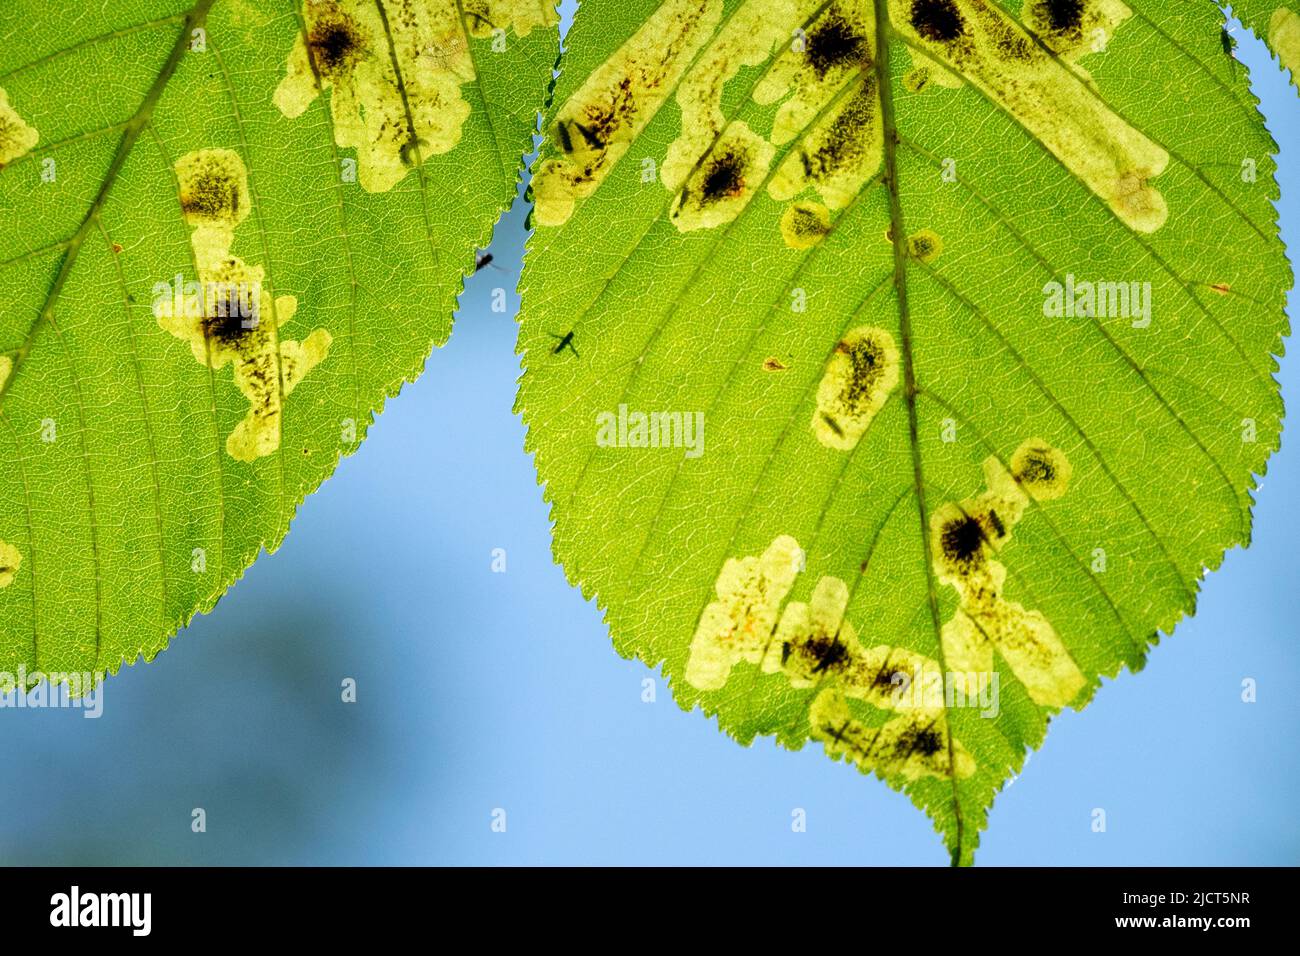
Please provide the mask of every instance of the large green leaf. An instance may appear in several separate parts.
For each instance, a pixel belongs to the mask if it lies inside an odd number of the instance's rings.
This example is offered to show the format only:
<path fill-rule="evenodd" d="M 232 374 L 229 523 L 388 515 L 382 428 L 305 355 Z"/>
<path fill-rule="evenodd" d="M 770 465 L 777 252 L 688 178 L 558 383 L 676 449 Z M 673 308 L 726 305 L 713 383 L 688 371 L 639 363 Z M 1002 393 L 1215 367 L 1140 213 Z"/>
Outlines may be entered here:
<path fill-rule="evenodd" d="M 153 656 L 195 611 L 207 609 L 263 548 L 277 547 L 296 507 L 361 440 L 375 411 L 419 372 L 431 345 L 444 342 L 463 275 L 512 196 L 558 54 L 557 18 L 551 0 L 205 0 L 190 7 L 176 0 L 53 5 L 32 0 L 7 0 L 0 8 L 0 465 L 0 683 L 31 682 L 35 673 L 114 672 L 124 660 Z M 338 555 L 339 574 L 350 573 L 348 555 Z"/>
<path fill-rule="evenodd" d="M 1202 575 L 1249 536 L 1252 481 L 1278 443 L 1282 406 L 1272 374 L 1285 330 L 1284 296 L 1292 278 L 1275 227 L 1272 149 L 1242 69 L 1225 48 L 1220 8 L 1205 0 L 587 0 L 571 30 L 533 181 L 537 229 L 526 261 L 521 339 L 526 369 L 518 399 L 555 523 L 556 553 L 573 581 L 604 607 L 617 650 L 663 667 L 683 708 L 699 705 L 742 743 L 766 734 L 795 749 L 810 740 L 903 791 L 933 818 L 955 862 L 970 863 L 995 793 L 1041 741 L 1054 711 L 1085 706 L 1106 676 L 1141 667 L 1151 644 L 1193 610 Z"/>

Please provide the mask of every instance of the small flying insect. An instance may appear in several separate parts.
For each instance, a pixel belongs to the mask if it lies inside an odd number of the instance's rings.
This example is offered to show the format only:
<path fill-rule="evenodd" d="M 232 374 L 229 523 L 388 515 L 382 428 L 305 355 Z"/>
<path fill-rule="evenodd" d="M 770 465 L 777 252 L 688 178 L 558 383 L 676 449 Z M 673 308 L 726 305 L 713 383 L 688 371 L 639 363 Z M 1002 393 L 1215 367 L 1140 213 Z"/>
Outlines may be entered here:
<path fill-rule="evenodd" d="M 476 256 L 474 273 L 480 272 L 483 268 L 490 266 L 498 271 L 506 271 L 502 266 L 494 264 L 494 254 L 489 252 L 482 252 Z"/>
<path fill-rule="evenodd" d="M 1235 51 L 1237 42 L 1231 31 L 1226 26 L 1221 29 L 1221 43 L 1224 54 L 1232 61 L 1230 68 L 1235 78 L 1237 61 L 1235 55 Z"/>
<path fill-rule="evenodd" d="M 562 336 L 547 332 L 550 337 L 557 340 L 557 344 L 552 350 L 552 354 L 559 355 L 566 347 L 573 352 L 575 357 L 580 357 L 573 344 L 574 332 L 575 331 L 571 330 Z"/>

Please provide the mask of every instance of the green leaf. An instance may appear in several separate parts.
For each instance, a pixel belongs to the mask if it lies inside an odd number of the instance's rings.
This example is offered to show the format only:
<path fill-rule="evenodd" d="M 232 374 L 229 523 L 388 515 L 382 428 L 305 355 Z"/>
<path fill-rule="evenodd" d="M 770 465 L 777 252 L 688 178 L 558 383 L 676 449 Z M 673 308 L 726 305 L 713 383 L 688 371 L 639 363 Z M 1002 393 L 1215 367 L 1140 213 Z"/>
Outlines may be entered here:
<path fill-rule="evenodd" d="M 153 657 L 196 611 L 207 610 L 263 549 L 278 547 L 296 507 L 362 439 L 375 411 L 420 371 L 431 346 L 446 341 L 456 296 L 495 220 L 512 199 L 558 53 L 557 17 L 548 0 L 318 0 L 273 2 L 144 0 L 79 5 L 76 15 L 33 0 L 7 0 L 0 9 L 0 517 L 0 684 L 33 683 L 35 673 L 115 672 L 123 661 Z M 339 574 L 356 572 L 348 555 L 338 555 Z"/>
<path fill-rule="evenodd" d="M 1209 0 L 871 0 L 587 0 L 570 33 L 533 180 L 537 229 L 526 261 L 520 345 L 526 369 L 518 399 L 555 523 L 555 550 L 569 577 L 604 608 L 617 650 L 663 668 L 682 707 L 699 706 L 741 743 L 769 734 L 792 749 L 811 741 L 904 792 L 933 818 L 955 862 L 970 863 L 994 795 L 1042 740 L 1053 712 L 1086 705 L 1106 677 L 1141 667 L 1152 643 L 1193 610 L 1202 575 L 1249 538 L 1251 491 L 1279 437 L 1282 408 L 1274 378 L 1291 275 L 1276 233 L 1272 149 L 1242 67 L 1223 48 L 1221 11 Z"/>

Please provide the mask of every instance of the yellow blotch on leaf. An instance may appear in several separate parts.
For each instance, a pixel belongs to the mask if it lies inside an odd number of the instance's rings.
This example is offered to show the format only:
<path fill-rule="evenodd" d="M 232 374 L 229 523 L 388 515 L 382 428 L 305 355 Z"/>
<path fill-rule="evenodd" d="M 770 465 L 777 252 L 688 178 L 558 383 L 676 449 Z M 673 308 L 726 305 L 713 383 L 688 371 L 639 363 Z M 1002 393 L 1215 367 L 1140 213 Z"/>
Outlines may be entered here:
<path fill-rule="evenodd" d="M 790 151 L 769 183 L 768 191 L 773 200 L 784 201 L 793 198 L 810 187 L 816 190 L 825 204 L 832 209 L 841 209 L 848 205 L 868 181 L 881 169 L 883 158 L 883 137 L 878 90 L 874 72 L 864 72 L 858 77 L 804 133 L 797 147 Z"/>
<path fill-rule="evenodd" d="M 836 345 L 818 388 L 812 422 L 813 431 L 820 442 L 828 447 L 846 451 L 854 448 L 899 381 L 900 356 L 892 335 L 884 329 L 864 326 L 852 330 Z"/>
<path fill-rule="evenodd" d="M 8 587 L 14 580 L 21 564 L 22 556 L 17 547 L 0 539 L 0 588 Z"/>
<path fill-rule="evenodd" d="M 999 5 L 988 0 L 938 0 L 920 5 L 908 0 L 889 0 L 891 23 L 905 41 L 973 85 L 1014 118 L 1113 211 L 1119 219 L 1136 232 L 1152 233 L 1165 223 L 1169 212 L 1163 195 L 1149 183 L 1168 167 L 1169 153 L 1108 107 L 1101 95 L 1067 59 L 1042 46 Z M 1113 4 L 1093 3 L 1088 9 L 1096 8 L 1115 28 L 1120 10 Z"/>
<path fill-rule="evenodd" d="M 181 156 L 174 165 L 185 221 L 193 228 L 191 239 L 199 280 L 181 297 L 165 282 L 155 292 L 153 310 L 160 327 L 188 344 L 197 362 L 218 371 L 231 364 L 234 384 L 249 402 L 249 411 L 226 439 L 226 451 L 238 461 L 251 461 L 279 450 L 284 399 L 327 354 L 333 337 L 325 328 L 315 330 L 301 342 L 281 339 L 280 330 L 297 312 L 297 299 L 289 294 L 273 298 L 263 287 L 264 268 L 250 265 L 230 252 L 235 230 L 252 211 L 246 168 L 238 154 L 228 149 L 202 149 Z"/>
<path fill-rule="evenodd" d="M 1040 613 L 1003 597 L 1007 570 L 995 557 L 1010 540 L 1011 533 L 1031 502 L 1059 498 L 1067 491 L 1072 469 L 1064 453 L 1035 438 L 1020 444 L 1011 457 L 1009 472 L 994 455 L 984 461 L 987 490 L 974 498 L 936 508 L 930 519 L 931 549 L 937 580 L 954 588 L 959 596 L 959 607 L 941 631 L 945 662 L 952 672 L 991 672 L 995 650 L 1038 705 L 1060 707 L 1072 702 L 1087 682 L 1049 621 Z"/>
<path fill-rule="evenodd" d="M 853 717 L 843 691 L 829 687 L 815 698 L 809 713 L 811 737 L 823 743 L 827 755 L 835 759 L 842 758 L 857 765 L 863 772 L 875 771 L 883 778 L 898 776 L 910 781 L 929 776 L 946 779 L 952 776 L 953 765 L 957 779 L 964 779 L 974 774 L 977 764 L 967 750 L 955 739 L 950 741 L 944 711 L 912 712 L 892 719 L 877 728 Z"/>
<path fill-rule="evenodd" d="M 732 667 L 741 660 L 756 664 L 760 662 L 776 626 L 780 608 L 802 565 L 803 555 L 794 537 L 783 535 L 776 538 L 761 556 L 726 560 L 715 585 L 717 599 L 706 606 L 693 637 L 685 677 L 690 684 L 702 690 L 714 690 L 725 685 Z"/>
<path fill-rule="evenodd" d="M 359 184 L 369 192 L 388 192 L 424 159 L 450 151 L 460 142 L 463 126 L 471 111 L 460 87 L 477 79 L 468 37 L 491 37 L 495 29 L 513 28 L 520 36 L 556 22 L 555 9 L 542 0 L 470 0 L 461 7 L 453 0 L 408 0 L 380 5 L 370 0 L 303 0 L 302 9 L 306 31 L 297 38 L 287 60 L 286 73 L 272 97 L 277 108 L 289 119 L 300 117 L 323 90 L 329 90 L 331 118 L 337 146 L 356 150 Z"/>
<path fill-rule="evenodd" d="M 675 197 L 669 213 L 670 220 L 683 232 L 718 226 L 734 219 L 753 197 L 771 164 L 775 149 L 767 140 L 752 131 L 744 121 L 736 121 L 729 126 Z"/>
<path fill-rule="evenodd" d="M 1293 82 L 1300 86 L 1300 15 L 1285 7 L 1278 7 L 1271 16 L 1268 27 L 1267 39 L 1269 45 L 1277 54 L 1283 66 L 1291 72 Z"/>
<path fill-rule="evenodd" d="M 25 122 L 10 104 L 5 90 L 0 87 L 0 168 L 26 154 L 36 145 L 39 139 L 39 132 Z"/>
<path fill-rule="evenodd" d="M 715 585 L 718 599 L 705 607 L 691 643 L 685 677 L 698 690 L 716 690 L 724 687 L 734 666 L 742 662 L 759 665 L 763 673 L 783 675 L 795 689 L 833 687 L 817 696 L 810 709 L 810 734 L 825 743 L 831 756 L 846 754 L 862 768 L 912 779 L 925 775 L 949 776 L 949 751 L 954 755 L 959 778 L 973 774 L 975 763 L 958 741 L 949 741 L 944 709 L 943 674 L 936 662 L 910 649 L 886 646 L 863 647 L 852 624 L 844 618 L 849 598 L 848 585 L 839 578 L 824 575 L 817 582 L 808 602 L 790 601 L 781 607 L 804 563 L 804 555 L 792 535 L 779 535 L 761 556 L 727 559 Z M 847 700 L 851 698 L 876 709 L 900 714 L 880 728 L 872 728 L 850 718 Z"/>
<path fill-rule="evenodd" d="M 790 29 L 785 30 L 785 38 L 795 37 L 754 87 L 753 99 L 762 106 L 780 102 L 773 124 L 771 140 L 778 145 L 790 142 L 806 129 L 848 83 L 874 67 L 875 19 L 872 4 L 834 0 L 820 11 L 806 29 L 796 34 Z M 823 5 L 818 3 L 801 3 L 793 27 L 797 27 Z"/>
<path fill-rule="evenodd" d="M 820 203 L 808 200 L 799 200 L 788 206 L 781 218 L 780 225 L 783 241 L 787 247 L 798 250 L 804 250 L 819 244 L 830 231 L 830 213 L 826 206 Z"/>
<path fill-rule="evenodd" d="M 661 182 L 670 190 L 679 189 L 728 124 L 721 105 L 725 85 L 744 67 L 759 67 L 766 63 L 776 45 L 788 43 L 794 29 L 801 22 L 808 0 L 744 0 L 682 78 L 674 95 L 681 114 L 681 133 L 668 147 L 660 171 Z"/>
<path fill-rule="evenodd" d="M 942 251 L 943 245 L 941 237 L 931 229 L 923 229 L 908 237 L 906 243 L 907 252 L 909 256 L 923 263 L 929 263 L 936 259 Z"/>
<path fill-rule="evenodd" d="M 721 17 L 722 0 L 666 0 L 629 39 L 595 70 L 558 110 L 546 134 L 557 154 L 541 162 L 532 183 L 536 221 L 543 226 L 557 226 L 571 218 L 577 201 L 593 194 L 647 123 L 652 119 L 675 88 L 693 59 L 709 40 Z"/>

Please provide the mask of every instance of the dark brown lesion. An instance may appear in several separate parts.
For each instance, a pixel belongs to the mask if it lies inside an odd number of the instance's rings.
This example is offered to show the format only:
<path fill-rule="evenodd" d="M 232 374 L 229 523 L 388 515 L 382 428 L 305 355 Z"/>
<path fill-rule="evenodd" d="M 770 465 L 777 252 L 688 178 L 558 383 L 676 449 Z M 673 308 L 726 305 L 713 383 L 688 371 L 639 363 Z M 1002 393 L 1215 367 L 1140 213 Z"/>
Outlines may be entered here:
<path fill-rule="evenodd" d="M 1021 482 L 1027 484 L 1049 484 L 1055 481 L 1057 477 L 1057 471 L 1055 466 L 1048 456 L 1036 451 L 1032 451 L 1025 455 L 1019 466 L 1015 477 Z"/>
<path fill-rule="evenodd" d="M 816 635 L 804 643 L 800 649 L 812 665 L 811 673 L 820 673 L 843 669 L 850 659 L 850 651 L 848 645 L 836 635 Z"/>
<path fill-rule="evenodd" d="M 898 759 L 905 760 L 915 755 L 925 758 L 929 758 L 940 752 L 945 746 L 943 735 L 934 729 L 933 725 L 924 727 L 916 725 L 903 729 L 897 740 L 894 750 Z"/>
<path fill-rule="evenodd" d="M 256 340 L 260 325 L 260 286 L 243 280 L 242 263 L 230 256 L 216 273 L 217 278 L 204 282 L 201 288 L 203 311 L 200 326 L 205 339 L 214 345 L 243 356 L 257 349 Z"/>
<path fill-rule="evenodd" d="M 843 402 L 849 409 L 857 409 L 871 402 L 874 396 L 875 387 L 883 374 L 887 359 L 881 344 L 872 337 L 868 336 L 849 342 L 841 341 L 836 344 L 835 351 L 848 357 L 850 367 L 842 397 Z"/>
<path fill-rule="evenodd" d="M 856 90 L 836 116 L 824 140 L 813 150 L 801 149 L 799 156 L 806 177 L 815 182 L 823 182 L 835 173 L 860 162 L 867 151 L 874 148 L 875 141 L 872 130 L 877 121 L 877 90 L 874 75 L 868 74 L 863 77 Z"/>
<path fill-rule="evenodd" d="M 795 206 L 792 210 L 788 218 L 789 231 L 794 235 L 801 238 L 819 238 L 825 236 L 829 231 L 829 226 L 815 210 Z"/>
<path fill-rule="evenodd" d="M 214 223 L 221 222 L 233 223 L 238 217 L 240 209 L 240 181 L 233 172 L 218 165 L 209 165 L 183 185 L 180 198 L 183 211 L 188 216 Z"/>
<path fill-rule="evenodd" d="M 234 314 L 216 312 L 205 316 L 201 323 L 204 336 L 210 341 L 233 351 L 241 351 L 246 347 L 259 323 L 256 317 L 250 317 Z"/>
<path fill-rule="evenodd" d="M 1085 7 L 1084 0 L 1037 0 L 1033 7 L 1034 19 L 1043 24 L 1053 32 L 1078 34 L 1081 29 Z"/>
<path fill-rule="evenodd" d="M 912 25 L 919 35 L 925 39 L 945 43 L 953 42 L 963 36 L 966 31 L 965 22 L 954 0 L 913 0 L 910 12 L 910 17 Z"/>
<path fill-rule="evenodd" d="M 832 12 L 815 26 L 806 38 L 805 53 L 807 61 L 819 79 L 823 79 L 834 68 L 850 65 L 857 65 L 865 68 L 870 65 L 871 44 L 868 39 L 859 34 L 854 26 L 837 13 Z"/>
<path fill-rule="evenodd" d="M 949 565 L 959 570 L 969 570 L 982 563 L 984 556 L 985 533 L 979 521 L 975 516 L 964 513 L 947 521 L 942 527 L 939 534 L 939 542 L 944 557 Z"/>
<path fill-rule="evenodd" d="M 350 70 L 368 53 L 369 44 L 364 33 L 353 18 L 334 6 L 314 15 L 308 35 L 307 45 L 318 72 L 325 78 L 334 78 Z"/>
<path fill-rule="evenodd" d="M 736 149 L 730 149 L 711 159 L 705 170 L 700 183 L 700 206 L 708 205 L 727 199 L 742 195 L 745 190 L 747 158 Z"/>

